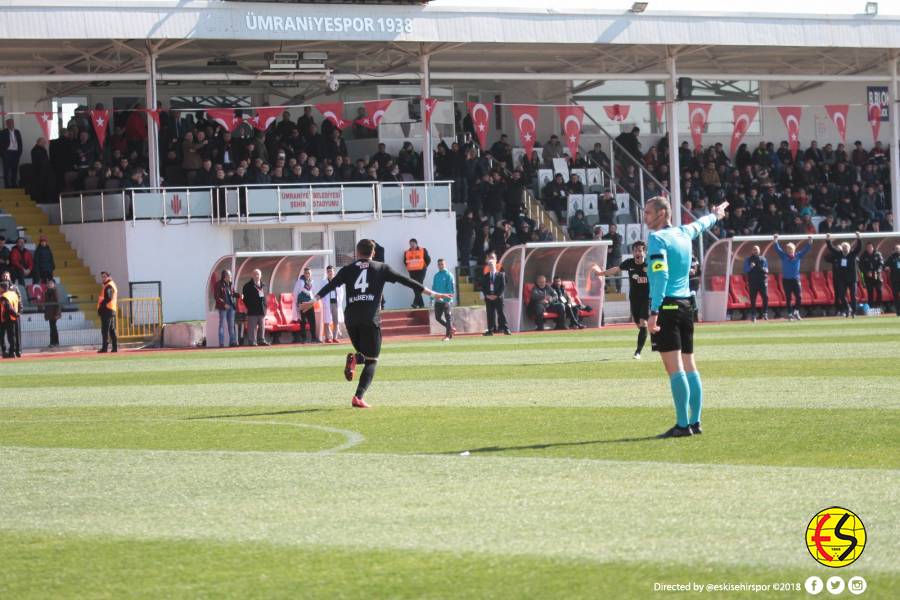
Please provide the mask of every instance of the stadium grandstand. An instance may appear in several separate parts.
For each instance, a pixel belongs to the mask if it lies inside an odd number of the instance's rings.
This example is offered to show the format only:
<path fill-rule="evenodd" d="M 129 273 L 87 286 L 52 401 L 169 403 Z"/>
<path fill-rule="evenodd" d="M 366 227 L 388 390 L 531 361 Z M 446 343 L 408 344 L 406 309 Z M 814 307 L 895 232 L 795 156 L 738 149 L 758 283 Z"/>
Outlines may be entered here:
<path fill-rule="evenodd" d="M 705 236 L 696 252 L 730 236 L 894 231 L 900 193 L 896 140 L 897 55 L 891 46 L 900 25 L 890 3 L 831 3 L 807 12 L 786 12 L 777 2 L 763 2 L 751 15 L 714 3 L 625 3 L 600 9 L 576 0 L 548 9 L 540 2 L 497 2 L 475 8 L 463 0 L 420 2 L 257 2 L 219 1 L 101 2 L 11 1 L 0 24 L 0 110 L 22 137 L 21 157 L 6 159 L 3 224 L 9 245 L 21 234 L 30 249 L 44 234 L 58 255 L 72 258 L 55 271 L 64 296 L 93 303 L 99 272 L 105 265 L 136 286 L 129 295 L 159 296 L 164 320 L 206 319 L 206 274 L 220 258 L 237 252 L 333 249 L 338 266 L 349 260 L 357 238 L 381 240 L 387 262 L 401 269 L 405 240 L 415 236 L 463 277 L 462 304 L 479 303 L 478 290 L 465 279 L 478 271 L 488 250 L 501 254 L 514 244 L 594 239 L 616 223 L 625 246 L 646 236 L 640 209 L 650 196 L 672 197 L 675 223 L 690 222 L 724 199 L 731 203 L 727 218 Z M 386 291 L 388 308 L 406 306 L 406 292 Z"/>

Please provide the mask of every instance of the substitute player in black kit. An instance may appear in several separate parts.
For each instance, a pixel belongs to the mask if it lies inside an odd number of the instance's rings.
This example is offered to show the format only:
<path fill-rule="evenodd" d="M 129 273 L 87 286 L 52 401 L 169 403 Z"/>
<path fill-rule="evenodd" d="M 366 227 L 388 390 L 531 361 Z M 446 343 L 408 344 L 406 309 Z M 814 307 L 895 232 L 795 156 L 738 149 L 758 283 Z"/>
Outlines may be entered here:
<path fill-rule="evenodd" d="M 602 271 L 597 264 L 592 266 L 592 271 L 601 276 L 616 275 L 624 271 L 628 271 L 630 281 L 629 292 L 630 308 L 633 321 L 639 329 L 636 350 L 632 358 L 639 360 L 648 335 L 647 322 L 649 315 L 649 288 L 646 259 L 646 244 L 639 240 L 632 244 L 632 257 L 622 262 L 617 266 Z"/>
<path fill-rule="evenodd" d="M 410 278 L 398 273 L 385 263 L 374 261 L 375 244 L 373 240 L 363 239 L 356 246 L 357 261 L 341 268 L 332 280 L 321 289 L 311 301 L 300 304 L 301 312 L 311 309 L 320 298 L 325 297 L 337 287 L 343 285 L 346 289 L 345 323 L 355 352 L 347 355 L 344 373 L 348 381 L 352 381 L 357 363 L 363 362 L 364 366 L 352 404 L 356 408 L 369 408 L 363 397 L 372 381 L 381 348 L 380 312 L 384 283 L 399 283 L 415 291 L 441 299 L 450 299 L 452 295 L 436 293 Z"/>

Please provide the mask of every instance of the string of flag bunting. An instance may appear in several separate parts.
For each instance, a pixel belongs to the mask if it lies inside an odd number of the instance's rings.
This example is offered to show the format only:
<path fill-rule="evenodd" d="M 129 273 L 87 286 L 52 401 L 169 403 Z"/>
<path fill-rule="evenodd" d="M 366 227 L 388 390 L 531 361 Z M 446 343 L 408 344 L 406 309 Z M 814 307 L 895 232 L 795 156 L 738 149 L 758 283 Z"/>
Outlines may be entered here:
<path fill-rule="evenodd" d="M 374 130 L 378 127 L 394 101 L 405 101 L 411 98 L 386 99 L 239 108 L 181 108 L 172 112 L 185 112 L 204 111 L 208 117 L 230 132 L 246 122 L 259 131 L 266 131 L 283 111 L 294 108 L 314 107 L 326 119 L 341 131 L 352 124 Z M 485 148 L 494 106 L 505 106 L 511 110 L 516 126 L 519 139 L 527 155 L 531 156 L 536 140 L 537 126 L 540 108 L 554 108 L 560 121 L 562 136 L 572 156 L 578 151 L 585 109 L 582 105 L 530 104 L 468 102 L 467 107 L 480 145 Z M 776 108 L 786 128 L 791 154 L 796 157 L 799 147 L 801 117 L 805 108 L 816 108 L 820 105 L 775 106 L 734 104 L 732 108 L 733 116 L 733 128 L 731 138 L 731 154 L 733 155 L 758 115 L 759 108 Z M 848 115 L 851 107 L 865 106 L 874 141 L 878 140 L 884 105 L 877 103 L 867 104 L 835 104 L 823 105 L 826 113 L 835 126 L 842 142 L 846 143 Z M 95 109 L 88 111 L 98 142 L 103 148 L 114 112 L 144 112 L 159 126 L 161 109 L 140 108 L 123 110 Z M 688 102 L 688 119 L 692 140 L 696 148 L 700 148 L 713 103 Z M 607 117 L 614 122 L 626 122 L 631 111 L 631 104 L 616 103 L 602 106 Z M 34 115 L 45 136 L 49 138 L 54 112 L 0 112 L 0 118 L 4 115 Z M 439 103 L 452 101 L 430 98 L 421 98 L 424 126 L 429 129 L 433 114 Z M 345 105 L 362 104 L 364 114 L 353 120 L 343 119 Z M 659 123 L 663 122 L 666 101 L 649 101 L 648 105 Z"/>

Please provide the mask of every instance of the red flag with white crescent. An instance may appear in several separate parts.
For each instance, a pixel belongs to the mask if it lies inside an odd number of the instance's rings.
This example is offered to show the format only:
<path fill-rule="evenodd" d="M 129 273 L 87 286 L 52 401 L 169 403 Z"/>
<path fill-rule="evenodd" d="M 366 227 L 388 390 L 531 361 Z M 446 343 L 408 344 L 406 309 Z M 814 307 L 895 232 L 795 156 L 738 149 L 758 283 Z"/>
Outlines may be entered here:
<path fill-rule="evenodd" d="M 882 106 L 880 103 L 868 105 L 868 114 L 867 118 L 872 129 L 873 139 L 877 144 L 881 124 Z"/>
<path fill-rule="evenodd" d="M 574 158 L 578 150 L 580 140 L 584 111 L 584 107 L 579 105 L 568 105 L 566 106 L 558 106 L 557 110 L 561 123 L 563 136 L 570 152 L 570 156 Z"/>
<path fill-rule="evenodd" d="M 324 119 L 332 122 L 337 128 L 342 130 L 347 127 L 351 122 L 343 119 L 343 102 L 341 101 L 336 102 L 316 104 L 315 107 L 322 115 Z"/>
<path fill-rule="evenodd" d="M 513 105 L 510 108 L 518 130 L 519 138 L 524 148 L 527 157 L 531 157 L 536 140 L 536 124 L 539 107 L 535 105 Z"/>
<path fill-rule="evenodd" d="M 702 148 L 702 140 L 711 107 L 711 103 L 688 103 L 689 113 L 689 122 L 691 133 L 695 148 Z"/>
<path fill-rule="evenodd" d="M 369 129 L 375 130 L 383 119 L 385 114 L 393 101 L 390 99 L 368 101 L 364 102 L 364 107 L 366 116 L 355 120 L 356 124 Z"/>
<path fill-rule="evenodd" d="M 491 113 L 493 107 L 493 103 L 467 102 L 469 114 L 471 115 L 476 135 L 482 148 L 486 148 L 486 143 Z"/>
<path fill-rule="evenodd" d="M 108 109 L 95 109 L 90 111 L 90 117 L 100 148 L 102 149 L 104 145 L 108 129 L 112 111 Z"/>
<path fill-rule="evenodd" d="M 158 128 L 160 125 L 160 109 L 141 109 L 140 108 L 141 112 L 145 112 L 150 118 L 152 118 Z"/>
<path fill-rule="evenodd" d="M 283 107 L 277 106 L 269 106 L 265 107 L 260 107 L 255 110 L 257 114 L 250 118 L 249 120 L 253 127 L 260 131 L 266 131 L 269 127 L 278 117 L 283 111 Z"/>
<path fill-rule="evenodd" d="M 231 132 L 238 126 L 240 120 L 236 115 L 234 109 L 226 108 L 221 108 L 217 109 L 210 109 L 206 110 L 208 117 L 223 127 L 226 131 Z"/>
<path fill-rule="evenodd" d="M 825 105 L 826 111 L 838 130 L 842 143 L 846 143 L 847 121 L 849 106 L 850 105 L 845 104 L 841 105 Z"/>
<path fill-rule="evenodd" d="M 55 114 L 51 112 L 33 112 L 34 115 L 41 128 L 44 137 L 49 141 L 51 134 L 51 125 Z"/>
<path fill-rule="evenodd" d="M 758 112 L 758 106 L 746 105 L 733 105 L 733 130 L 731 138 L 731 157 L 735 155 L 736 150 L 756 117 Z"/>
<path fill-rule="evenodd" d="M 436 98 L 422 98 L 422 111 L 424 123 L 426 129 L 430 128 L 431 121 L 433 113 L 439 100 Z"/>
<path fill-rule="evenodd" d="M 662 124 L 664 119 L 663 115 L 665 106 L 663 102 L 655 101 L 649 102 L 650 107 L 654 112 L 656 117 L 657 123 Z"/>
<path fill-rule="evenodd" d="M 627 118 L 630 111 L 630 105 L 624 104 L 613 104 L 611 105 L 604 105 L 603 108 L 606 114 L 609 119 L 618 122 L 624 122 Z"/>
<path fill-rule="evenodd" d="M 799 146 L 800 124 L 800 119 L 802 115 L 802 107 L 797 107 L 785 106 L 776 108 L 783 120 L 788 133 L 788 141 L 792 157 L 795 161 Z"/>

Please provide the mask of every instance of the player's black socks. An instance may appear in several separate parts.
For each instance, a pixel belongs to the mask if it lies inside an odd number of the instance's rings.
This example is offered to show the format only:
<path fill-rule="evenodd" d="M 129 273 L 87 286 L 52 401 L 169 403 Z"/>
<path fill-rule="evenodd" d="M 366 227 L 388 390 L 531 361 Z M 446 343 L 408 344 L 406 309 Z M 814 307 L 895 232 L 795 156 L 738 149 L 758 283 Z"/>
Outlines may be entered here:
<path fill-rule="evenodd" d="M 365 360 L 365 365 L 359 378 L 358 386 L 356 392 L 356 397 L 362 399 L 366 391 L 372 382 L 377 364 L 377 360 Z"/>
<path fill-rule="evenodd" d="M 640 354 L 645 344 L 647 338 L 648 332 L 647 327 L 640 327 L 637 342 L 637 348 L 636 353 Z"/>

